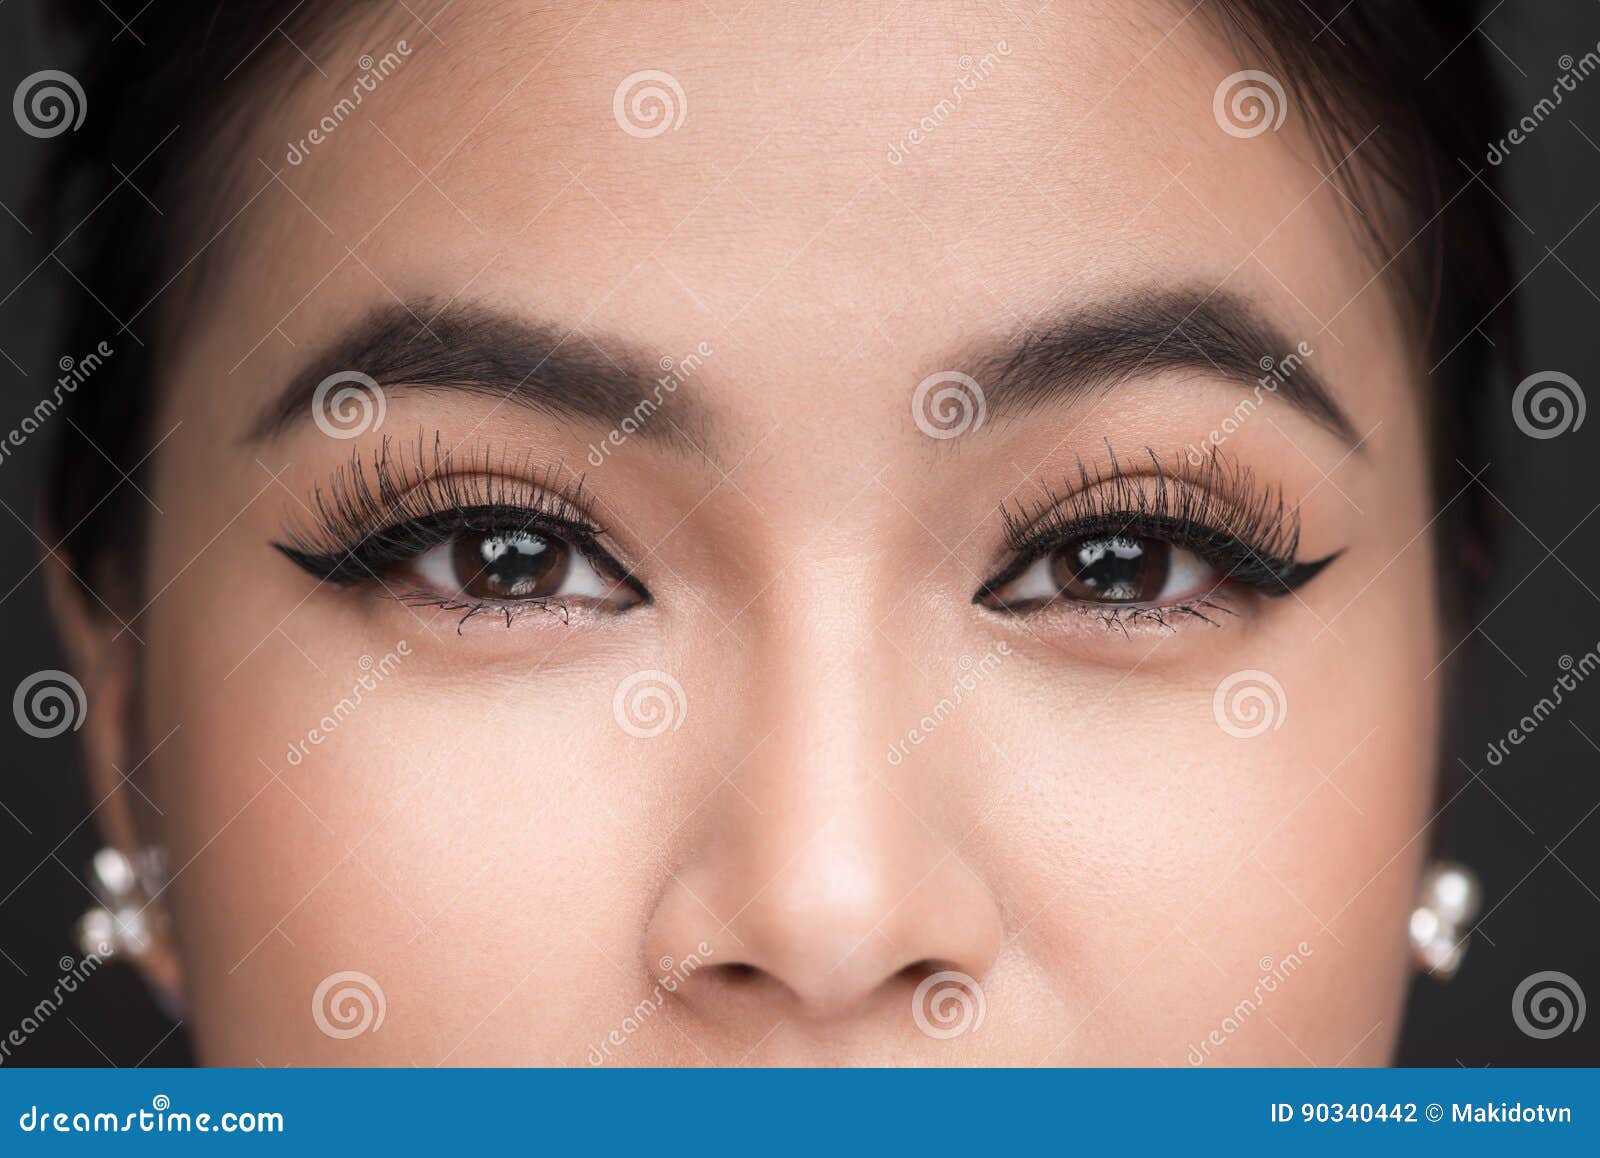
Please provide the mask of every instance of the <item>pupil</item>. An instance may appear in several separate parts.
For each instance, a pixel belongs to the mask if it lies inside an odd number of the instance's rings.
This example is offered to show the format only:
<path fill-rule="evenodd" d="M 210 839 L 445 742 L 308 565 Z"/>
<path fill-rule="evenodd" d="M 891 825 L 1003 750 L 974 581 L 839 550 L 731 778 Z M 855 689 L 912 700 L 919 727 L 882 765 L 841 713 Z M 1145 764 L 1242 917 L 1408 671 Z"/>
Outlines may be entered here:
<path fill-rule="evenodd" d="M 558 590 L 567 570 L 568 556 L 564 544 L 528 532 L 510 534 L 464 535 L 457 539 L 454 551 L 458 576 L 462 576 L 462 592 L 480 598 L 521 599 L 549 595 Z"/>
<path fill-rule="evenodd" d="M 1078 541 L 1060 550 L 1052 560 L 1056 579 L 1064 596 L 1085 601 L 1108 603 L 1140 603 L 1156 601 L 1165 585 L 1170 564 L 1170 545 L 1161 541 L 1113 536 L 1102 536 Z"/>

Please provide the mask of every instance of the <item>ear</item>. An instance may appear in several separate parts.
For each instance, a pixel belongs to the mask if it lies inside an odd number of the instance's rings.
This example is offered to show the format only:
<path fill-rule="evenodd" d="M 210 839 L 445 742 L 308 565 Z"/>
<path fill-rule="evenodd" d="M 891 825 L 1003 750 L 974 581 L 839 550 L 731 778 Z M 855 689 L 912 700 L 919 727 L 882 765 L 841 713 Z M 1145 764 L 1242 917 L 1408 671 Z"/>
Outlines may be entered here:
<path fill-rule="evenodd" d="M 144 756 L 139 740 L 138 686 L 141 644 L 127 624 L 72 572 L 59 555 L 51 552 L 44 564 L 46 589 L 50 610 L 67 655 L 68 669 L 84 690 L 83 720 L 77 734 L 83 747 L 88 801 L 102 844 L 113 846 L 139 864 L 139 850 L 161 843 L 158 812 L 133 784 L 131 774 Z M 152 928 L 156 930 L 149 952 L 136 963 L 159 998 L 170 1010 L 181 1004 L 181 973 L 161 898 L 151 904 Z"/>

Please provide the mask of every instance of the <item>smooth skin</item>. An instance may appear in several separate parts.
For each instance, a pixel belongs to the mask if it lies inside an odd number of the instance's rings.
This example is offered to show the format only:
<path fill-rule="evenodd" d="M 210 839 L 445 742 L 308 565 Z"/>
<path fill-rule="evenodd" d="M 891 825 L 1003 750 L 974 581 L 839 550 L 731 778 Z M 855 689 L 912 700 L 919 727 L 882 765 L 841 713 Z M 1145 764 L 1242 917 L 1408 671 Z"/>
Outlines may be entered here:
<path fill-rule="evenodd" d="M 58 576 L 58 606 L 90 694 L 90 761 L 108 839 L 166 849 L 169 933 L 146 967 L 180 1002 L 200 1060 L 214 1064 L 593 1064 L 628 1064 L 1194 1064 L 1241 1065 L 1384 1064 L 1393 1052 L 1409 969 L 1404 931 L 1427 841 L 1436 752 L 1438 630 L 1421 401 L 1394 268 L 1381 269 L 1292 104 L 1280 130 L 1239 138 L 1218 128 L 1212 94 L 1241 62 L 1205 20 L 1166 3 L 784 5 L 456 4 L 334 30 L 279 67 L 240 141 L 226 144 L 216 226 L 249 203 L 205 257 L 206 293 L 169 292 L 140 609 L 128 632 Z M 1300 513 L 1302 559 L 1343 553 L 1293 597 L 1238 596 L 1231 615 L 1116 628 L 1070 610 L 1011 616 L 972 602 L 1007 559 L 1001 510 L 1073 491 L 1079 465 L 1179 459 L 1231 415 L 1245 391 L 1207 372 L 1159 373 L 934 440 L 912 420 L 917 383 L 1043 320 L 1123 298 L 1197 286 L 1242 298 L 1310 356 L 1362 439 L 1359 450 L 1270 396 L 1222 448 Z M 274 550 L 350 456 L 422 436 L 582 480 L 606 539 L 652 599 L 617 616 L 474 616 L 318 583 Z M 259 415 L 327 342 L 395 300 L 478 306 L 653 359 L 713 351 L 650 421 L 679 425 L 693 447 L 632 438 L 596 468 L 587 455 L 611 430 L 480 397 L 390 389 L 382 430 L 332 439 L 307 418 L 251 442 Z M 688 106 L 679 127 L 647 138 L 621 131 L 612 98 L 623 78 L 648 68 L 673 75 Z M 373 978 L 386 1000 L 380 1031 L 330 1037 L 312 1014 L 319 982 L 347 969 Z M 1218 726 L 1212 693 L 1232 672 L 1266 671 L 1284 689 L 1276 727 L 1243 739 Z M 966 973 L 983 992 L 983 1023 L 941 1039 L 912 1016 L 917 984 L 938 970 Z M 668 672 L 684 690 L 678 726 L 644 739 L 618 725 L 615 690 L 637 671 Z M 405 39 L 410 55 L 298 166 L 284 151 L 348 93 L 360 57 Z M 286 755 L 402 639 L 410 653 L 297 764 Z M 887 755 L 989 655 L 982 679 L 898 761 Z M 994 63 L 909 151 L 905 137 L 959 87 L 963 56 Z M 658 977 L 694 953 L 704 962 L 657 1002 Z M 1293 953 L 1298 967 L 1263 995 L 1258 984 Z"/>

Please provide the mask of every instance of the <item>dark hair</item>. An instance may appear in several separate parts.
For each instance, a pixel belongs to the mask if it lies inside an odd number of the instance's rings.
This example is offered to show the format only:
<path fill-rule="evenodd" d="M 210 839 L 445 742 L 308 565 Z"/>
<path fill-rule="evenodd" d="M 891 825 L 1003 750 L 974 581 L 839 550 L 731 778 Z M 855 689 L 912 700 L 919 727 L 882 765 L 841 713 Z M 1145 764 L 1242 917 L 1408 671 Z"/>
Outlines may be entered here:
<path fill-rule="evenodd" d="M 125 325 L 139 336 L 115 339 L 116 353 L 68 399 L 43 515 L 78 576 L 113 600 L 106 558 L 137 559 L 146 511 L 125 480 L 147 470 L 160 350 L 179 338 L 171 294 L 202 284 L 210 255 L 195 254 L 228 217 L 216 203 L 241 168 L 219 153 L 267 98 L 263 72 L 310 73 L 298 47 L 321 43 L 372 12 L 363 5 L 302 5 L 289 0 L 156 0 L 131 21 L 144 47 L 136 50 L 100 0 L 57 0 L 67 28 L 83 37 L 82 81 L 93 115 L 52 144 L 62 150 L 47 185 L 57 237 L 74 222 L 70 265 L 87 289 L 63 339 L 67 354 L 88 351 Z M 1270 72 L 1306 112 L 1329 171 L 1364 212 L 1354 220 L 1383 266 L 1395 266 L 1370 292 L 1389 292 L 1411 323 L 1432 453 L 1435 497 L 1454 496 L 1468 476 L 1461 464 L 1480 463 L 1487 405 L 1500 397 L 1500 368 L 1477 352 L 1445 354 L 1475 328 L 1497 335 L 1502 353 L 1515 347 L 1509 268 L 1492 170 L 1476 174 L 1461 163 L 1500 135 L 1498 88 L 1480 38 L 1471 36 L 1476 6 L 1408 0 L 1213 0 L 1196 19 L 1211 19 L 1247 64 Z M 1457 556 L 1441 555 L 1446 606 L 1459 615 L 1464 576 L 1482 574 L 1491 529 L 1482 488 L 1445 505 L 1436 533 Z"/>

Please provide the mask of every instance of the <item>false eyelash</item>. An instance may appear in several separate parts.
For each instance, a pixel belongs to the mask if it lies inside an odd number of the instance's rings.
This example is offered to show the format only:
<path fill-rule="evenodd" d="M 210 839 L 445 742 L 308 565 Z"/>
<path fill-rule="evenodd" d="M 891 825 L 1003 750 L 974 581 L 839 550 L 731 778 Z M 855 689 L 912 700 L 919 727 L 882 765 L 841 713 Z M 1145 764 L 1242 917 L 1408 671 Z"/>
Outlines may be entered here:
<path fill-rule="evenodd" d="M 464 531 L 531 531 L 552 534 L 618 573 L 617 579 L 643 594 L 643 589 L 596 542 L 605 532 L 587 515 L 581 480 L 562 482 L 558 470 L 531 471 L 528 457 L 516 463 L 483 447 L 462 455 L 446 447 L 437 433 L 430 448 L 420 433 L 416 444 L 399 451 L 388 437 L 368 462 L 356 454 L 312 495 L 312 526 L 293 529 L 275 548 L 314 577 L 342 587 L 375 581 L 387 567 L 410 559 Z M 404 601 L 435 603 L 472 614 L 496 606 L 418 595 Z"/>
<path fill-rule="evenodd" d="M 981 601 L 1043 555 L 1074 540 L 1097 534 L 1148 535 L 1193 552 L 1220 572 L 1225 580 L 1243 583 L 1269 596 L 1286 595 L 1315 577 L 1339 552 L 1309 563 L 1297 561 L 1300 527 L 1298 510 L 1285 505 L 1280 489 L 1258 487 L 1249 469 L 1214 454 L 1190 476 L 1163 463 L 1154 450 L 1146 449 L 1151 470 L 1144 474 L 1128 473 L 1108 446 L 1109 467 L 1093 469 L 1080 459 L 1074 488 L 1066 496 L 1049 489 L 1043 499 L 1002 509 L 1006 540 L 1015 560 L 978 593 Z M 1117 620 L 1148 618 L 1164 623 L 1167 614 L 1195 614 L 1205 620 L 1204 609 L 1227 611 L 1222 605 L 1204 600 L 1162 608 L 1115 608 Z"/>

